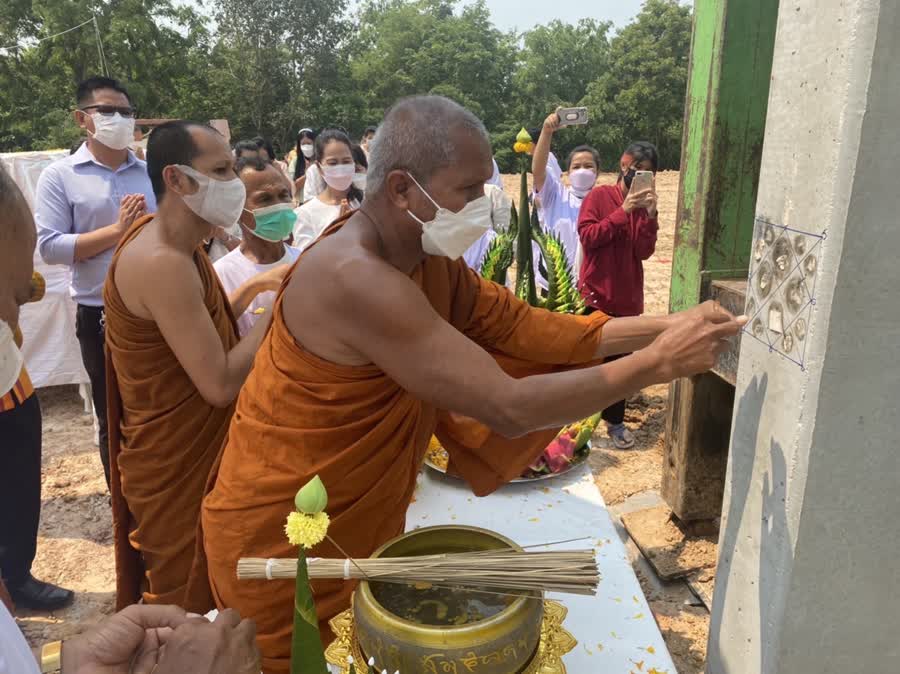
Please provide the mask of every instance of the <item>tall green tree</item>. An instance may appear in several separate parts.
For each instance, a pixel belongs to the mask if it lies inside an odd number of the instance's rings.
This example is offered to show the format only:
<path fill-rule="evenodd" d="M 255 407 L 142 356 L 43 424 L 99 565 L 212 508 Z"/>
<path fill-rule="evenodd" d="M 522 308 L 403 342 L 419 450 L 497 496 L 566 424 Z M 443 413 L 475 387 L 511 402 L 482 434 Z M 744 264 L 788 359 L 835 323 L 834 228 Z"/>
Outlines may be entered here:
<path fill-rule="evenodd" d="M 165 111 L 179 82 L 186 74 L 184 58 L 206 34 L 202 18 L 191 8 L 177 5 L 169 0 L 35 0 L 29 3 L 18 0 L 2 9 L 3 23 L 0 27 L 2 45 L 25 41 L 27 47 L 8 50 L 0 59 L 0 90 L 4 91 L 0 107 L 0 149 L 37 149 L 66 146 L 80 134 L 71 119 L 75 85 L 87 76 L 105 73 L 92 23 L 40 43 L 35 41 L 65 30 L 96 16 L 108 73 L 126 83 L 141 113 L 153 116 Z"/>
<path fill-rule="evenodd" d="M 495 29 L 483 0 L 465 6 L 457 12 L 457 0 L 418 0 L 410 3 L 399 0 L 372 0 L 362 9 L 358 34 L 351 42 L 351 70 L 355 86 L 366 92 L 368 118 L 377 121 L 391 104 L 403 96 L 432 93 L 448 96 L 466 106 L 485 121 L 489 128 L 505 119 L 512 91 L 511 85 L 516 56 L 514 36 Z"/>
<path fill-rule="evenodd" d="M 600 149 L 602 156 L 616 158 L 630 140 L 646 140 L 654 143 L 659 149 L 662 168 L 676 168 L 679 162 L 691 34 L 691 10 L 676 0 L 646 0 L 635 20 L 624 28 L 611 40 L 608 67 L 589 87 L 582 104 L 589 106 L 594 120 L 586 132 L 586 138 Z"/>

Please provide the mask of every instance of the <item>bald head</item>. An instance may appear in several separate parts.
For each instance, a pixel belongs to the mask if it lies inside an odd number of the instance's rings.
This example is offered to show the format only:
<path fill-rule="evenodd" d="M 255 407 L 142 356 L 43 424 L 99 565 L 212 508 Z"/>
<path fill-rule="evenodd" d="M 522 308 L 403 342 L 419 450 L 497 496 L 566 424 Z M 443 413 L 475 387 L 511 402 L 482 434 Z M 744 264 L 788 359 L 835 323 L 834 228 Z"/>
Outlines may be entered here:
<path fill-rule="evenodd" d="M 23 194 L 0 162 L 0 319 L 13 327 L 18 320 L 18 307 L 29 299 L 31 292 L 31 281 L 33 269 L 33 256 L 36 243 L 36 231 L 32 215 Z"/>
<path fill-rule="evenodd" d="M 153 130 L 149 138 L 147 148 L 147 169 L 157 201 L 162 201 L 167 191 L 166 183 L 163 173 L 167 166 L 176 165 L 194 166 L 200 170 L 195 164 L 207 154 L 215 154 L 217 159 L 231 155 L 230 148 L 222 135 L 216 130 L 205 124 L 184 120 L 174 120 L 161 125 Z"/>
<path fill-rule="evenodd" d="M 490 158 L 490 142 L 484 124 L 471 112 L 449 99 L 439 96 L 418 96 L 400 100 L 388 112 L 370 144 L 367 190 L 367 195 L 376 196 L 385 189 L 387 177 L 393 170 L 407 171 L 424 184 L 429 182 L 435 173 L 461 160 L 463 156 L 474 157 L 483 154 Z M 480 172 L 484 167 L 477 165 L 471 167 L 472 172 Z M 473 146 L 482 152 L 465 152 Z"/>

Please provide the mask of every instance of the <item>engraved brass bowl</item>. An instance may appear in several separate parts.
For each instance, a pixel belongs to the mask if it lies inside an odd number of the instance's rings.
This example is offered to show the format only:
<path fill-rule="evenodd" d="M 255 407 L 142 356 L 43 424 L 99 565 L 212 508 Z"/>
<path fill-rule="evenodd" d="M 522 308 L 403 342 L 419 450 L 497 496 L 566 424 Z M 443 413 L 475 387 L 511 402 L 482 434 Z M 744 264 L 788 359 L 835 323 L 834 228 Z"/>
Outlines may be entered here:
<path fill-rule="evenodd" d="M 499 613 L 489 618 L 460 626 L 439 626 L 425 625 L 406 620 L 390 612 L 376 600 L 368 582 L 361 582 L 353 597 L 353 613 L 356 638 L 366 658 L 374 657 L 378 668 L 405 673 L 474 672 L 481 674 L 517 674 L 524 671 L 532 660 L 540 642 L 544 605 L 540 593 L 531 593 L 517 598 Z M 465 552 L 509 548 L 522 549 L 504 536 L 483 529 L 461 526 L 440 526 L 416 530 L 387 543 L 374 553 L 371 557 L 393 557 Z M 391 588 L 397 592 L 413 591 L 408 585 L 395 584 Z"/>

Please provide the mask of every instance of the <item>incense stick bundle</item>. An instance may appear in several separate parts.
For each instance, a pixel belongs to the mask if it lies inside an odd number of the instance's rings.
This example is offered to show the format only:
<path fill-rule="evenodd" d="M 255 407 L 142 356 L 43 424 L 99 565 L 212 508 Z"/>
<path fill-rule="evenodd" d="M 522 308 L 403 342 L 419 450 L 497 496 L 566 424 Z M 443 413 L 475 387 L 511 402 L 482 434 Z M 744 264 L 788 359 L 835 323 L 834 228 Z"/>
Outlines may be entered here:
<path fill-rule="evenodd" d="M 309 558 L 307 564 L 310 579 L 352 579 L 409 584 L 427 583 L 433 585 L 455 586 L 539 592 L 544 591 L 590 595 L 594 594 L 600 579 L 594 550 L 523 552 L 508 550 L 487 551 L 390 558 L 354 559 L 333 559 Z M 293 579 L 296 575 L 296 560 L 281 559 L 241 558 L 237 570 L 239 579 Z"/>

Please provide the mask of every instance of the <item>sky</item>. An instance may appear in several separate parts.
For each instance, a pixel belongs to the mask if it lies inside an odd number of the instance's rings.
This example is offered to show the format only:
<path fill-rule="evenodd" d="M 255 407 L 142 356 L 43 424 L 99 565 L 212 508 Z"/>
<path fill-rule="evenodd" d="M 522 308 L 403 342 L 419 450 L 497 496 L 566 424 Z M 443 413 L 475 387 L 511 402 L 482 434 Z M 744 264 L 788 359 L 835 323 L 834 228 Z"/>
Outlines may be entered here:
<path fill-rule="evenodd" d="M 547 24 L 555 18 L 567 23 L 573 23 L 582 18 L 589 18 L 612 21 L 615 27 L 619 28 L 627 24 L 640 10 L 642 0 L 556 0 L 486 0 L 486 4 L 490 11 L 495 25 L 502 30 L 516 29 L 521 32 L 541 24 Z"/>

